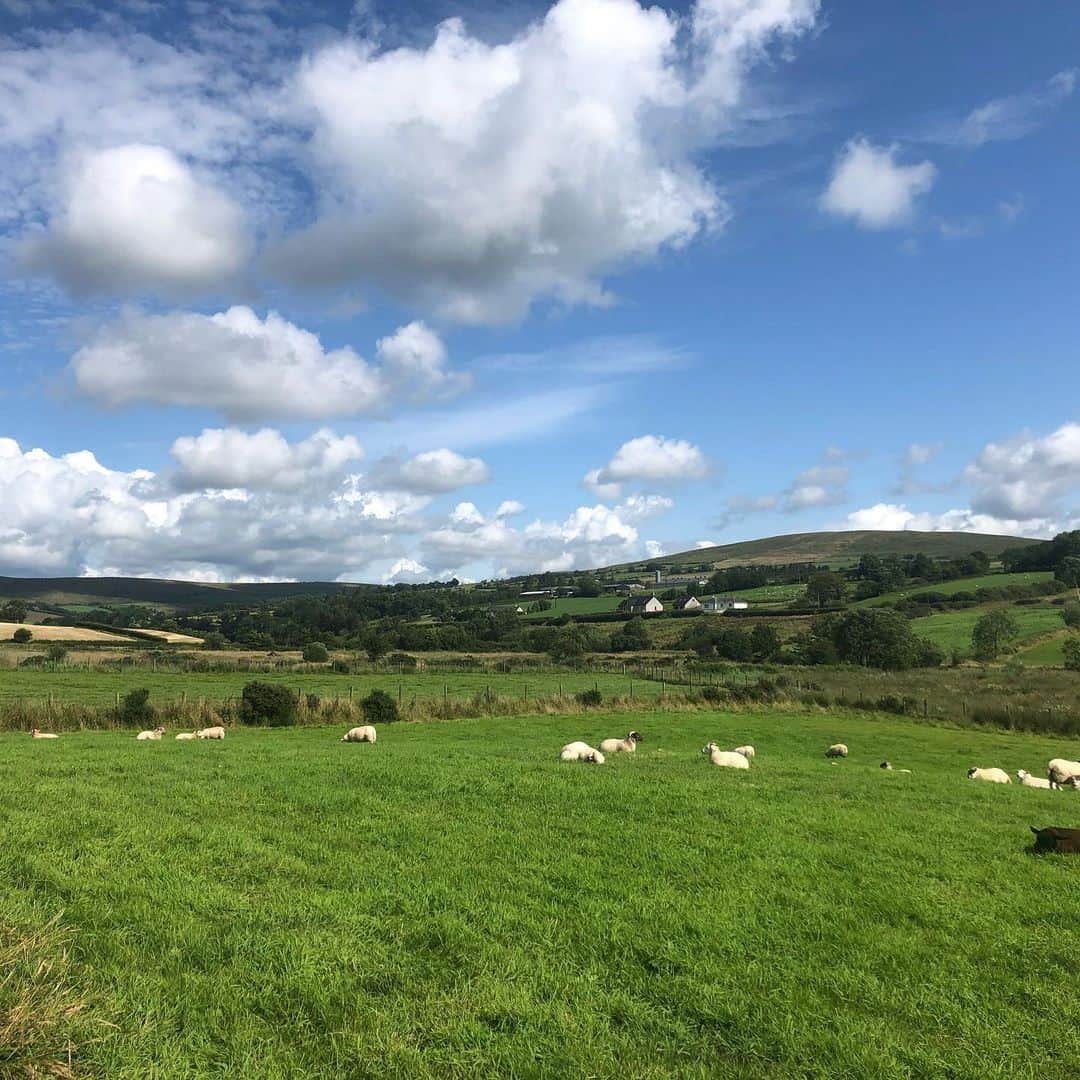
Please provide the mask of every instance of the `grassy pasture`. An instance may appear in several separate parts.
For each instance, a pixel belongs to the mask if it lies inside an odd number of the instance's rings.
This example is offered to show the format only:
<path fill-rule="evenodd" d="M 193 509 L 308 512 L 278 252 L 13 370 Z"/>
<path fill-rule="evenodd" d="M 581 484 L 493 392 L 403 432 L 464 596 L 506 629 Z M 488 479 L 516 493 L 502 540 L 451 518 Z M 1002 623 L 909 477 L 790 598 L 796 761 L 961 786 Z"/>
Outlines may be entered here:
<path fill-rule="evenodd" d="M 992 609 L 989 605 L 976 608 L 942 613 L 912 620 L 912 628 L 920 635 L 934 642 L 944 649 L 970 650 L 972 629 L 979 618 Z M 1019 630 L 1018 642 L 1062 629 L 1061 609 L 1050 605 L 1042 606 L 1033 605 L 1019 607 L 1011 606 L 1006 608 L 1015 620 Z"/>
<path fill-rule="evenodd" d="M 1016 654 L 1018 659 L 1027 666 L 1036 667 L 1064 667 L 1064 656 L 1063 647 L 1071 632 L 1064 629 L 1061 633 L 1039 642 L 1031 647 L 1020 651 Z"/>
<path fill-rule="evenodd" d="M 1007 586 L 1025 586 L 1044 583 L 1053 579 L 1053 573 L 1037 571 L 1036 572 L 996 573 L 908 588 L 859 601 L 854 606 L 860 607 L 879 606 L 924 593 L 935 593 L 949 596 L 964 592 L 971 592 L 983 588 L 999 588 Z"/>
<path fill-rule="evenodd" d="M 1080 949 L 1080 861 L 1026 855 L 1030 824 L 1078 824 L 1080 795 L 970 783 L 963 774 L 971 763 L 1037 770 L 1068 746 L 1038 737 L 947 730 L 862 715 L 658 714 L 649 712 L 385 727 L 376 747 L 340 744 L 335 730 L 233 731 L 223 744 L 137 743 L 126 733 L 80 733 L 49 743 L 0 734 L 0 908 L 15 925 L 43 924 L 54 915 L 70 935 L 66 995 L 77 997 L 99 1041 L 75 1046 L 76 1073 L 93 1077 L 630 1077 L 1040 1077 L 1065 1075 L 1080 1051 L 1080 1003 L 1067 965 Z M 646 733 L 639 752 L 597 768 L 557 762 L 561 742 L 624 732 L 629 723 Z M 755 743 L 760 756 L 746 775 L 715 769 L 697 752 L 705 740 Z M 821 750 L 839 737 L 851 745 L 852 758 L 832 766 Z M 882 773 L 876 766 L 885 756 L 913 774 Z"/>
<path fill-rule="evenodd" d="M 551 618 L 562 614 L 575 615 L 603 613 L 615 611 L 624 598 L 617 595 L 603 595 L 598 597 L 563 597 L 551 599 L 552 608 L 539 612 L 527 612 L 522 618 L 530 620 Z M 528 607 L 532 601 L 527 599 L 518 601 L 514 606 Z"/>

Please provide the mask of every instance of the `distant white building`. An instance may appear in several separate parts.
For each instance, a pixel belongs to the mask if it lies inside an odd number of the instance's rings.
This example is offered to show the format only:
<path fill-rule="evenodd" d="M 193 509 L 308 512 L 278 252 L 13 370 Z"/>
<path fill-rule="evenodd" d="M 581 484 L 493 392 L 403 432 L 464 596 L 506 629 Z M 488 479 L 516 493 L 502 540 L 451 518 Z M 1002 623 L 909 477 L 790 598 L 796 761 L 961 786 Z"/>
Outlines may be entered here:
<path fill-rule="evenodd" d="M 623 601 L 617 610 L 631 614 L 650 614 L 662 612 L 664 608 L 662 603 L 655 595 L 648 598 L 633 598 Z"/>
<path fill-rule="evenodd" d="M 749 605 L 746 601 L 742 601 L 729 597 L 709 597 L 701 605 L 701 609 L 706 612 L 711 613 L 722 614 L 732 610 L 743 610 L 747 609 Z"/>
<path fill-rule="evenodd" d="M 703 607 L 702 602 L 692 596 L 688 598 L 677 600 L 674 605 L 676 610 L 689 611 L 700 611 Z"/>

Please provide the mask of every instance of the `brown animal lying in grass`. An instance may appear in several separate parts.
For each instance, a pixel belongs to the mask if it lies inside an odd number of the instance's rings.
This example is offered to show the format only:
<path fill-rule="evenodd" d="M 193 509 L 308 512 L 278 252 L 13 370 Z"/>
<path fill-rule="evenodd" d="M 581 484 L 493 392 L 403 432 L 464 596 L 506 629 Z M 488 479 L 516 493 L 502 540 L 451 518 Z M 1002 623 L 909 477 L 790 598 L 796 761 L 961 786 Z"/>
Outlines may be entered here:
<path fill-rule="evenodd" d="M 1051 852 L 1080 854 L 1080 829 L 1052 827 L 1041 829 L 1030 827 L 1035 835 L 1035 851 L 1040 852 Z"/>

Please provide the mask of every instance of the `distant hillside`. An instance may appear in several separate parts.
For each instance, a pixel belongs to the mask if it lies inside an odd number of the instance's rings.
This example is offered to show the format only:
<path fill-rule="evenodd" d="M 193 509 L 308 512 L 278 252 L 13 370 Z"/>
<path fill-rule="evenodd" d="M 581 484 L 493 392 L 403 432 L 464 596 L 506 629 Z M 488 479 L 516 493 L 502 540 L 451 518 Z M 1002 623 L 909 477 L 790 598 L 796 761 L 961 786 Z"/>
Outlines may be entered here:
<path fill-rule="evenodd" d="M 145 604 L 175 607 L 211 607 L 240 603 L 257 603 L 296 595 L 327 594 L 345 591 L 356 586 L 330 582 L 210 584 L 158 579 L 114 577 L 22 578 L 0 577 L 0 599 L 22 599 L 52 606 Z"/>
<path fill-rule="evenodd" d="M 891 555 L 913 555 L 921 553 L 931 557 L 957 557 L 980 549 L 993 558 L 1007 549 L 1038 542 L 1027 538 L 1000 535 L 947 532 L 890 531 L 850 531 L 797 533 L 694 550 L 662 557 L 654 561 L 675 568 L 682 565 L 709 564 L 718 569 L 738 565 L 767 565 L 806 562 L 826 563 L 835 566 L 856 562 L 862 554 Z"/>

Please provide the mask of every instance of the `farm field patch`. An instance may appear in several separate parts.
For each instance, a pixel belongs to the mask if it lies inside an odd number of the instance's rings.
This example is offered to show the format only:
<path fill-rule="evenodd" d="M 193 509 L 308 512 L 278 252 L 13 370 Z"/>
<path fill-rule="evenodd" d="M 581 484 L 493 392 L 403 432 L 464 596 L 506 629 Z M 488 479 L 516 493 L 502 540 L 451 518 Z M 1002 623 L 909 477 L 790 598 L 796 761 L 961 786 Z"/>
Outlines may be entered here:
<path fill-rule="evenodd" d="M 988 608 L 974 608 L 960 611 L 943 612 L 912 620 L 912 628 L 919 634 L 947 650 L 957 649 L 967 652 L 971 647 L 971 632 L 977 620 L 987 612 Z M 1061 629 L 1063 625 L 1059 606 L 1013 606 L 1006 608 L 1015 620 L 1019 631 L 1017 642 Z"/>

